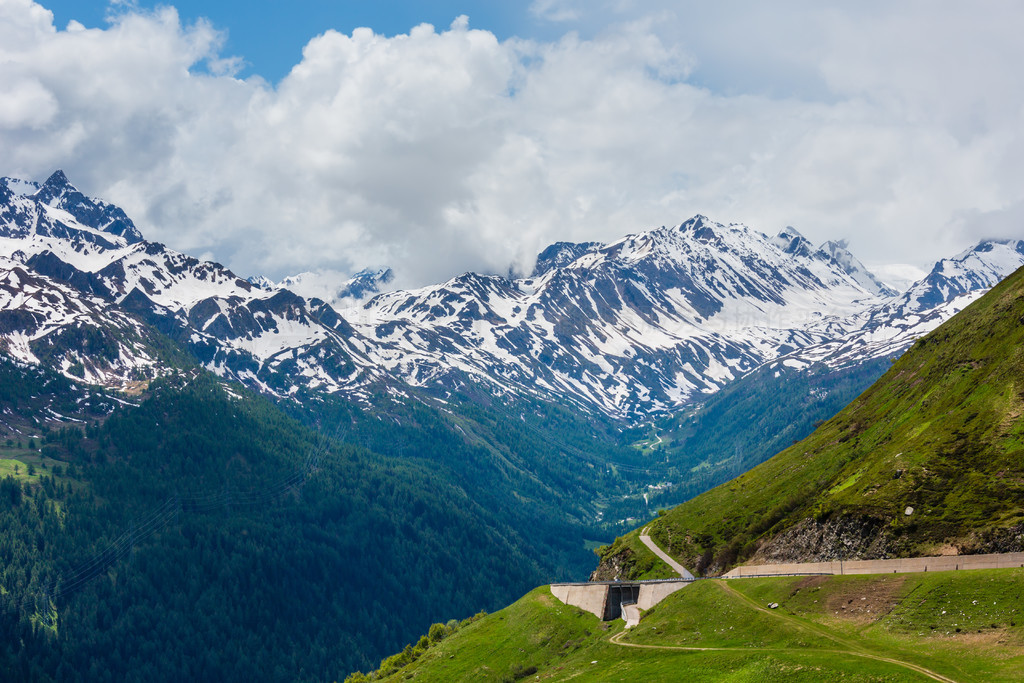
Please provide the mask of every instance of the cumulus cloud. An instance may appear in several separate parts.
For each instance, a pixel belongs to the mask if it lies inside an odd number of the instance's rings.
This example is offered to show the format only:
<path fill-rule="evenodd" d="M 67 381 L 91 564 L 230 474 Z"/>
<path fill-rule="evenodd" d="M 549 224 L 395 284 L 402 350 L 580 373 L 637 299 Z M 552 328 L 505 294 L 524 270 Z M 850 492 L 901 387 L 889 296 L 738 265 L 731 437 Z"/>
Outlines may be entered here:
<path fill-rule="evenodd" d="M 399 285 L 427 284 L 466 270 L 528 269 L 536 252 L 553 240 L 604 240 L 704 213 L 723 221 L 742 221 L 767 232 L 792 224 L 814 240 L 846 238 L 863 261 L 921 263 L 957 252 L 975 238 L 1013 233 L 1024 197 L 1024 86 L 1013 72 L 1024 52 L 1011 29 L 1024 21 L 1015 3 L 934 3 L 839 5 L 795 3 L 703 6 L 682 11 L 674 1 L 535 2 L 534 13 L 567 28 L 559 41 L 499 40 L 460 17 L 442 31 L 425 24 L 391 38 L 360 28 L 347 35 L 330 29 L 308 41 L 299 64 L 278 84 L 236 77 L 242 56 L 220 54 L 224 36 L 208 23 L 183 24 L 172 7 L 150 12 L 120 7 L 106 29 L 56 28 L 49 12 L 29 0 L 0 0 L 0 173 L 40 179 L 59 166 L 85 191 L 122 205 L 150 238 L 193 253 L 210 253 L 243 275 L 262 273 L 274 278 L 315 268 L 343 272 L 387 264 L 395 269 Z"/>

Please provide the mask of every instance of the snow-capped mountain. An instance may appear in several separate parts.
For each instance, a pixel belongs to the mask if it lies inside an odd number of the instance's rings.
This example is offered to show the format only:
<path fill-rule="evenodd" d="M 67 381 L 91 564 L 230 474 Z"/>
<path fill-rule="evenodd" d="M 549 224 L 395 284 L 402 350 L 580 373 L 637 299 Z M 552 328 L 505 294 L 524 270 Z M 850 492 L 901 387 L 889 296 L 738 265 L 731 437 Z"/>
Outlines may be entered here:
<path fill-rule="evenodd" d="M 377 296 L 363 306 L 340 311 L 363 336 L 376 342 L 367 354 L 391 375 L 416 385 L 457 384 L 467 376 L 507 389 L 567 398 L 614 416 L 636 419 L 655 412 L 670 410 L 717 389 L 761 365 L 779 360 L 802 367 L 834 355 L 837 368 L 884 355 L 896 355 L 1024 263 L 1018 243 L 985 243 L 936 265 L 932 273 L 901 296 L 879 280 L 839 242 L 827 242 L 817 248 L 791 227 L 772 238 L 739 224 L 722 225 L 699 215 L 677 226 L 630 235 L 610 245 L 558 243 L 541 252 L 531 278 L 513 279 L 469 273 L 439 285 Z"/>
<path fill-rule="evenodd" d="M 378 296 L 363 306 L 340 311 L 361 334 L 378 342 L 369 355 L 388 372 L 416 384 L 432 384 L 469 375 L 501 386 L 570 398 L 615 416 L 632 417 L 675 407 L 701 393 L 711 392 L 772 358 L 849 332 L 843 321 L 880 303 L 886 290 L 840 244 L 817 250 L 791 227 L 773 239 L 739 224 L 722 225 L 699 215 L 681 225 L 630 235 L 610 245 L 558 243 L 541 253 L 533 277 L 516 280 L 469 273 L 439 285 Z"/>
<path fill-rule="evenodd" d="M 872 358 L 892 357 L 900 354 L 916 340 L 934 329 L 978 298 L 1012 272 L 1024 265 L 1024 240 L 983 241 L 951 258 L 940 260 L 924 278 L 915 283 L 904 293 L 894 296 L 846 321 L 851 331 L 834 339 L 798 350 L 779 360 L 788 366 L 798 368 L 819 362 L 834 368 L 850 367 Z"/>
<path fill-rule="evenodd" d="M 352 358 L 359 350 L 348 343 L 353 330 L 326 304 L 278 288 L 260 289 L 216 263 L 202 261 L 145 240 L 120 209 L 82 195 L 58 170 L 42 186 L 0 178 L 0 254 L 9 266 L 8 281 L 31 282 L 40 289 L 35 298 L 53 302 L 49 325 L 28 324 L 42 315 L 28 298 L 11 295 L 1 303 L 23 324 L 8 325 L 0 333 L 11 355 L 28 362 L 38 362 L 37 347 L 54 344 L 62 327 L 71 321 L 120 336 L 125 328 L 141 328 L 141 321 L 172 338 L 210 369 L 276 393 L 286 393 L 301 385 L 335 388 L 357 383 L 362 374 Z M 137 372 L 154 364 L 153 352 L 142 347 L 121 350 L 117 362 L 87 376 L 90 381 L 107 382 L 110 374 Z M 96 362 L 90 349 L 62 345 L 64 369 Z M 115 311 L 117 315 L 100 316 L 96 311 Z M 10 292 L 23 291 L 12 285 Z"/>
<path fill-rule="evenodd" d="M 841 268 L 857 282 L 868 291 L 883 297 L 895 296 L 898 292 L 884 283 L 866 268 L 847 248 L 848 244 L 844 241 L 827 241 L 819 249 L 820 253 L 829 257 Z"/>
<path fill-rule="evenodd" d="M 250 277 L 247 281 L 265 290 L 287 289 L 303 297 L 319 299 L 337 309 L 361 304 L 374 295 L 381 293 L 394 279 L 394 272 L 389 268 L 363 269 L 350 277 L 346 277 L 336 272 L 328 271 L 306 272 L 284 278 L 279 282 L 274 282 L 263 276 Z"/>
<path fill-rule="evenodd" d="M 8 356 L 33 364 L 43 364 L 90 383 L 125 388 L 133 381 L 153 375 L 158 360 L 152 350 L 152 336 L 146 327 L 115 305 L 96 296 L 85 295 L 74 287 L 40 275 L 16 260 L 0 256 L 0 349 Z"/>
<path fill-rule="evenodd" d="M 392 278 L 389 270 L 365 271 L 346 281 L 307 273 L 277 284 L 264 278 L 242 279 L 219 264 L 202 261 L 145 240 L 121 209 L 81 194 L 59 171 L 42 184 L 0 178 L 0 342 L 7 353 L 29 363 L 49 362 L 69 375 L 110 386 L 161 371 L 160 332 L 211 370 L 282 397 L 302 388 L 359 395 L 371 382 L 447 391 L 475 382 L 491 393 L 528 394 L 572 403 L 616 417 L 637 419 L 679 407 L 767 363 L 782 362 L 796 368 L 821 359 L 839 366 L 901 350 L 1024 262 L 1022 243 L 984 243 L 940 264 L 907 292 L 896 295 L 837 241 L 816 247 L 790 227 L 771 237 L 740 224 L 724 225 L 699 215 L 679 225 L 629 235 L 613 243 L 557 243 L 542 252 L 530 277 L 516 278 L 468 273 L 428 288 L 377 294 Z"/>

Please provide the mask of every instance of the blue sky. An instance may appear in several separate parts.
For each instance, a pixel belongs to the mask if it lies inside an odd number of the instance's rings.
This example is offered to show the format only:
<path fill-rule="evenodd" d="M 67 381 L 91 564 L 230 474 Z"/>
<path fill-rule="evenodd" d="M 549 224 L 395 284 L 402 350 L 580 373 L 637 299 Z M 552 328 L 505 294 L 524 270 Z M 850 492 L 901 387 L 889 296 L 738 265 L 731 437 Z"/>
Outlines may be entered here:
<path fill-rule="evenodd" d="M 425 22 L 443 30 L 458 16 L 467 15 L 471 27 L 489 31 L 501 40 L 515 37 L 541 41 L 555 41 L 570 31 L 587 40 L 619 21 L 628 21 L 637 14 L 634 8 L 642 2 L 606 0 L 293 0 L 216 1 L 188 0 L 157 2 L 149 0 L 127 0 L 111 3 L 106 0 L 53 0 L 42 4 L 53 12 L 55 26 L 62 28 L 73 19 L 91 28 L 107 26 L 110 15 L 135 10 L 150 11 L 159 6 L 174 6 L 184 24 L 205 18 L 226 37 L 222 52 L 245 60 L 239 76 L 258 75 L 275 84 L 301 59 L 302 48 L 315 36 L 331 29 L 345 33 L 364 26 L 386 36 L 408 33 L 411 28 Z M 793 28 L 784 34 L 775 30 L 783 9 L 740 3 L 724 3 L 725 10 L 707 10 L 699 2 L 648 0 L 647 5 L 672 15 L 660 30 L 680 43 L 688 44 L 696 57 L 689 81 L 722 93 L 769 93 L 779 96 L 829 97 L 812 65 L 801 64 L 792 52 L 810 37 L 798 21 L 786 20 Z M 787 42 L 789 51 L 765 50 L 753 60 L 750 53 L 763 43 Z"/>
<path fill-rule="evenodd" d="M 185 24 L 201 18 L 208 19 L 217 28 L 228 33 L 224 53 L 243 57 L 248 64 L 240 75 L 257 74 L 273 82 L 280 80 L 300 59 L 303 46 L 314 36 L 330 29 L 346 33 L 363 26 L 389 36 L 407 32 L 419 23 L 429 23 L 444 29 L 458 16 L 467 15 L 473 28 L 486 28 L 502 40 L 512 36 L 549 38 L 558 31 L 551 23 L 540 19 L 529 11 L 529 3 L 500 0 L 307 0 L 220 0 L 213 2 L 198 0 L 181 0 L 168 2 L 137 1 L 133 6 L 145 10 L 160 5 L 174 5 Z M 55 24 L 62 28 L 73 19 L 89 27 L 104 27 L 112 7 L 104 0 L 54 0 L 42 3 L 54 13 Z"/>
<path fill-rule="evenodd" d="M 1022 237 L 1024 226 L 1024 83 L 1016 66 L 1024 62 L 1024 5 L 1013 0 L 810 1 L 577 0 L 392 2 L 301 0 L 290 2 L 118 2 L 111 13 L 103 1 L 0 0 L 0 175 L 42 180 L 59 167 L 86 193 L 122 205 L 148 238 L 226 264 L 239 274 L 278 278 L 310 269 L 333 279 L 367 267 L 391 266 L 399 286 L 427 285 L 469 270 L 498 273 L 529 270 L 537 253 L 554 241 L 612 241 L 628 233 L 681 222 L 698 213 L 772 233 L 792 225 L 816 243 L 843 238 L 867 265 L 902 263 L 926 267 L 987 237 Z"/>

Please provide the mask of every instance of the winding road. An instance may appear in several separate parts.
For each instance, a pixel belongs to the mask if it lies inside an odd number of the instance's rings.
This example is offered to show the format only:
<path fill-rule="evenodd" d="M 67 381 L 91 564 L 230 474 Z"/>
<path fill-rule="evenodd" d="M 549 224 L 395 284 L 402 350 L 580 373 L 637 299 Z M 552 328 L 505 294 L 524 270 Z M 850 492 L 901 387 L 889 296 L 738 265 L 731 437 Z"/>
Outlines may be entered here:
<path fill-rule="evenodd" d="M 695 578 L 693 574 L 662 550 L 657 545 L 651 538 L 648 533 L 649 526 L 641 530 L 639 538 L 641 542 L 647 547 L 657 556 L 671 567 L 680 576 L 684 578 L 691 579 Z"/>

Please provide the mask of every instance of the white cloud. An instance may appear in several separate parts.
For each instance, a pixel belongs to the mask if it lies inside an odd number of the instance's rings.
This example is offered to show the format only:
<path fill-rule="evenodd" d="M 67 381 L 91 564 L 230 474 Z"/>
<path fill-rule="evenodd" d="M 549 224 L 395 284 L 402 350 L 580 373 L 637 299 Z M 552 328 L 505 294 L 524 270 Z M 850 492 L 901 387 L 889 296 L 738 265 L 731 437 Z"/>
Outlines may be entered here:
<path fill-rule="evenodd" d="M 224 36 L 207 24 L 183 25 L 172 8 L 149 13 L 121 7 L 108 29 L 54 28 L 50 13 L 26 0 L 0 0 L 0 173 L 40 179 L 59 166 L 84 190 L 123 205 L 148 237 L 194 253 L 211 253 L 244 276 L 262 272 L 274 278 L 312 268 L 346 271 L 390 264 L 403 285 L 432 282 L 468 269 L 502 272 L 513 262 L 523 269 L 538 250 L 556 239 L 609 240 L 628 232 L 685 219 L 696 212 L 770 231 L 792 224 L 814 240 L 846 238 L 865 262 L 925 263 L 960 250 L 975 238 L 1018 231 L 1024 196 L 1024 86 L 1014 72 L 1024 53 L 1011 28 L 1023 24 L 1015 4 L 866 4 L 855 9 L 818 4 L 714 4 L 681 10 L 675 2 L 536 3 L 535 12 L 577 30 L 554 42 L 498 39 L 457 17 L 446 31 L 423 25 L 391 38 L 361 28 L 348 35 L 329 30 L 311 39 L 291 73 L 278 84 L 235 78 L 240 60 L 220 53 Z"/>
<path fill-rule="evenodd" d="M 580 19 L 582 12 L 582 8 L 576 3 L 571 3 L 558 0 L 535 0 L 531 5 L 530 10 L 533 14 L 547 21 L 559 22 L 572 21 L 576 21 Z"/>
<path fill-rule="evenodd" d="M 32 129 L 43 128 L 52 121 L 57 112 L 58 106 L 54 95 L 36 80 L 29 78 L 0 83 L 0 128 L 13 129 L 27 128 Z"/>

